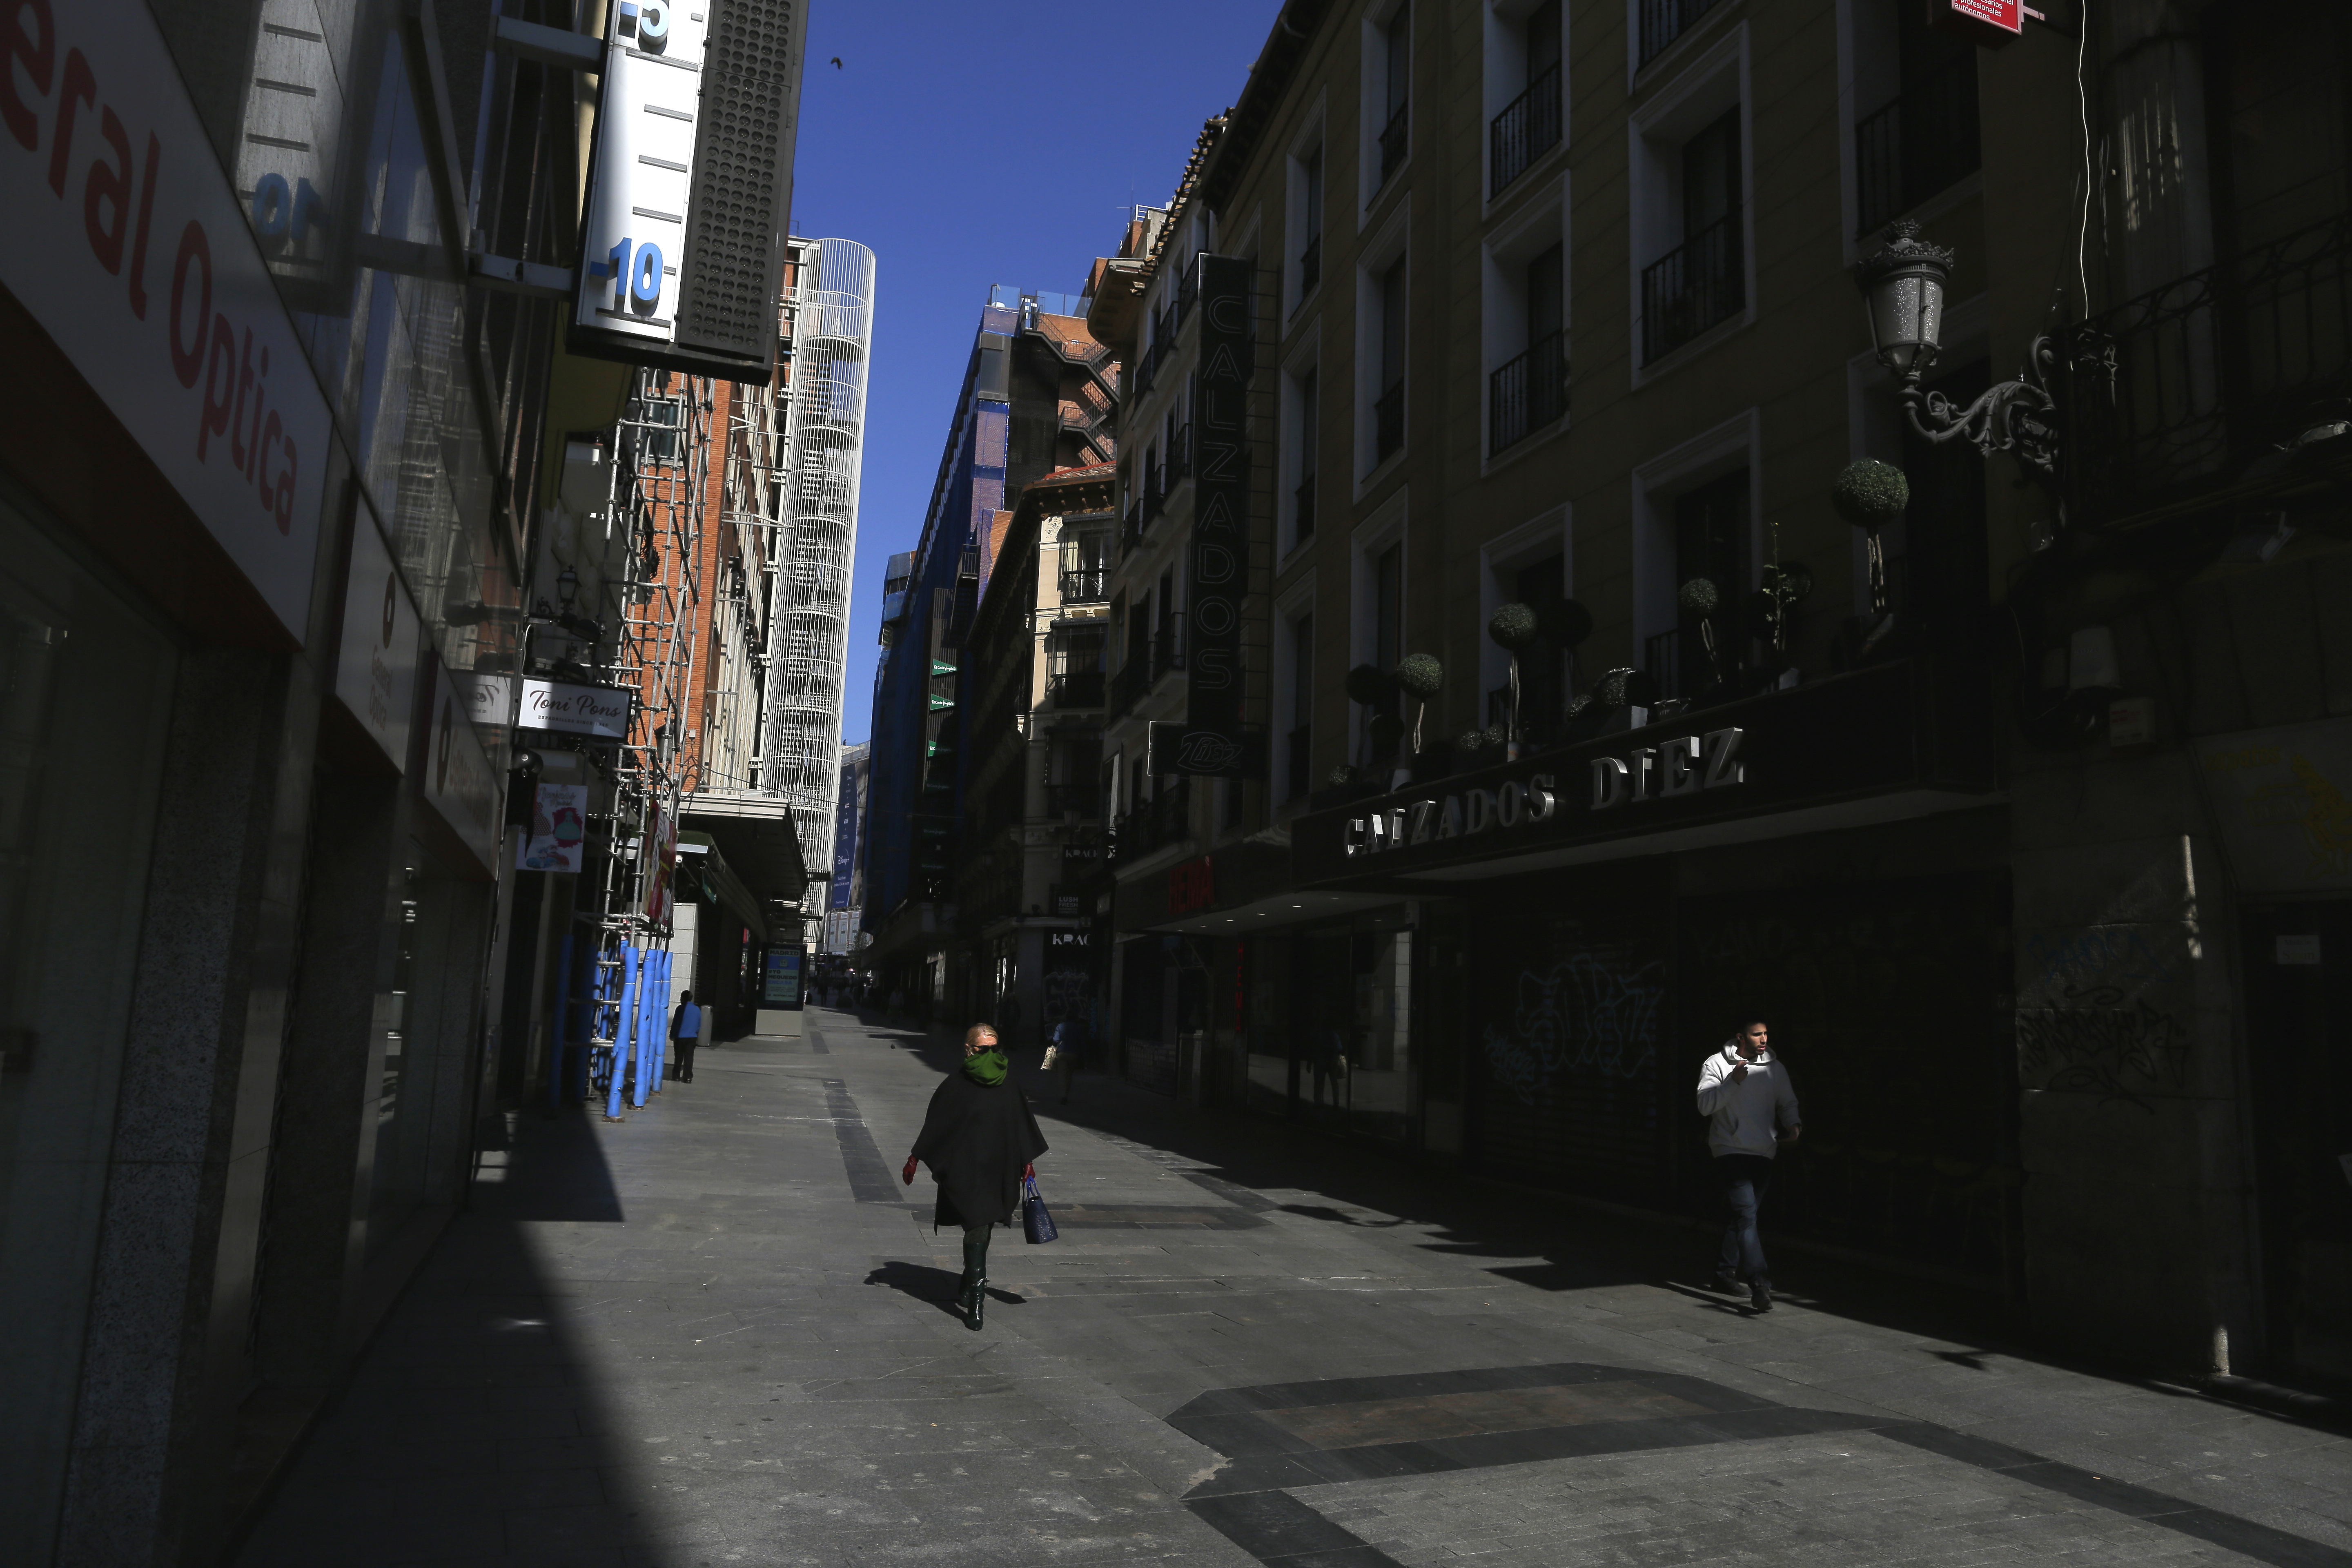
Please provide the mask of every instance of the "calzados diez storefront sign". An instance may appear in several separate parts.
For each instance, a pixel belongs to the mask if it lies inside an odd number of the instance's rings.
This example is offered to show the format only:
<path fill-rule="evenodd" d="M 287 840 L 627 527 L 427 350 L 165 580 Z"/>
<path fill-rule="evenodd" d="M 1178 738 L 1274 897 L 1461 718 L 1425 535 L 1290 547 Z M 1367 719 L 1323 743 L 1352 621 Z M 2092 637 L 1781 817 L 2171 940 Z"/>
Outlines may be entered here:
<path fill-rule="evenodd" d="M 1349 818 L 1342 844 L 1343 854 L 1351 859 L 1497 830 L 1505 831 L 1552 821 L 1562 809 L 1559 773 L 1538 770 L 1521 779 L 1507 778 L 1492 787 L 1475 786 L 1380 808 Z M 1730 727 L 1697 734 L 1674 737 L 1654 747 L 1635 745 L 1622 754 L 1590 758 L 1588 808 L 1595 814 L 1649 800 L 1675 797 L 1745 783 L 1745 766 L 1739 759 L 1743 731 Z"/>

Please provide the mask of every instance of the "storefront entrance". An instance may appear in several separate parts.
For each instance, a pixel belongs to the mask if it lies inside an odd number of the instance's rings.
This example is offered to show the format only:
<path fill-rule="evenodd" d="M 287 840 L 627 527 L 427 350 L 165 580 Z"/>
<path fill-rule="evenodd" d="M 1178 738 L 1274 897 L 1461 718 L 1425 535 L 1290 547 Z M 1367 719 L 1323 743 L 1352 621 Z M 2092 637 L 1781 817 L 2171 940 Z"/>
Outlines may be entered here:
<path fill-rule="evenodd" d="M 2336 1087 L 2352 1047 L 2352 900 L 2252 907 L 2244 913 L 2242 971 L 2246 987 L 2268 1336 L 2267 1363 L 2278 1374 L 2352 1388 L 2352 1134 L 2347 1134 Z"/>

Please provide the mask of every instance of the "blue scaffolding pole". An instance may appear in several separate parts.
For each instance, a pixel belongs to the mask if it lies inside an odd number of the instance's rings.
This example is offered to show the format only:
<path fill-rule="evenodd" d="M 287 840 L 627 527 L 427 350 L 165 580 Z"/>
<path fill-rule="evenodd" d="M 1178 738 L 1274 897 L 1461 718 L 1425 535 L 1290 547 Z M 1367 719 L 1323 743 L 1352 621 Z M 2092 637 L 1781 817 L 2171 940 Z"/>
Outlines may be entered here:
<path fill-rule="evenodd" d="M 614 1056 L 605 1113 L 608 1120 L 619 1121 L 634 1037 L 637 1034 L 635 1015 L 638 1005 L 638 950 L 632 944 L 624 942 L 620 950 L 618 980 L 619 993 L 614 1042 Z"/>

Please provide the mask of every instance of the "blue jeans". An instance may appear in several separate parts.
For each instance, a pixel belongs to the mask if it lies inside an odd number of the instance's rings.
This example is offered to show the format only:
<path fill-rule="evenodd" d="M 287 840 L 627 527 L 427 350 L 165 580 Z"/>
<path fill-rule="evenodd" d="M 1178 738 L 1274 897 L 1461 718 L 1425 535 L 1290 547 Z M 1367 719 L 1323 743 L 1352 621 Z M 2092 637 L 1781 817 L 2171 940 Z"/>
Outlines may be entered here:
<path fill-rule="evenodd" d="M 1769 1280 L 1769 1271 L 1760 1238 L 1758 1215 L 1771 1178 L 1774 1161 L 1757 1155 L 1727 1154 L 1716 1156 L 1714 1163 L 1728 1213 L 1719 1259 L 1720 1271 L 1734 1273 L 1749 1281 Z"/>

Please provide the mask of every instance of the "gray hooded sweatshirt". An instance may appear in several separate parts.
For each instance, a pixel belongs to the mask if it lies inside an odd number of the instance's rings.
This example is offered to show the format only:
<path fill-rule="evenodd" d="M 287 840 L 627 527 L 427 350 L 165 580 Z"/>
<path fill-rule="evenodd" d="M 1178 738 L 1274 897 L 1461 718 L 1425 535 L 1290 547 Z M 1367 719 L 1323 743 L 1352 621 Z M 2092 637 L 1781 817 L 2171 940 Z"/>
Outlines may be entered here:
<path fill-rule="evenodd" d="M 1741 1063 L 1736 1042 L 1728 1041 L 1705 1061 L 1696 1091 L 1696 1110 L 1709 1118 L 1708 1144 L 1712 1155 L 1744 1154 L 1771 1159 L 1777 1152 L 1776 1121 L 1780 1129 L 1795 1129 L 1801 1122 L 1799 1103 L 1786 1067 L 1768 1050 L 1762 1062 L 1749 1063 L 1746 1079 L 1735 1083 L 1728 1075 Z"/>

